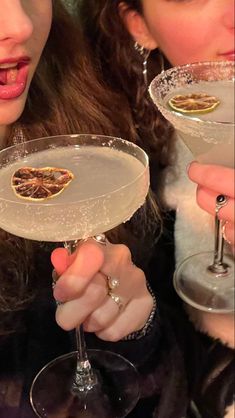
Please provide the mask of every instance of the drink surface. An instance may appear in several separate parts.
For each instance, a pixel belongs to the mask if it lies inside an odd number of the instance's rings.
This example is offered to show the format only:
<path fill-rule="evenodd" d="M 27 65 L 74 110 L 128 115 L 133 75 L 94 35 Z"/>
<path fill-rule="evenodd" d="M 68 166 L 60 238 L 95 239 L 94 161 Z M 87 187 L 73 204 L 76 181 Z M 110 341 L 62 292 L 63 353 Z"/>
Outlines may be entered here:
<path fill-rule="evenodd" d="M 36 152 L 0 170 L 0 227 L 16 235 L 36 240 L 51 241 L 64 241 L 82 238 L 106 231 L 129 219 L 136 210 L 143 204 L 148 188 L 148 170 L 138 159 L 127 153 L 112 148 L 93 146 L 69 146 L 48 149 L 43 151 Z M 45 167 L 55 167 L 67 169 L 73 172 L 74 178 L 61 194 L 52 198 L 37 202 L 18 198 L 11 187 L 11 176 L 19 167 L 28 166 L 36 168 Z"/>
<path fill-rule="evenodd" d="M 181 114 L 177 119 L 177 129 L 180 137 L 181 137 L 198 161 L 205 163 L 224 165 L 230 167 L 234 167 L 234 82 L 230 81 L 221 80 L 217 81 L 205 81 L 193 84 L 187 86 L 170 92 L 165 98 L 164 102 L 166 108 L 169 99 L 178 94 L 202 93 L 206 93 L 212 96 L 216 96 L 220 100 L 220 104 L 212 111 L 204 114 Z"/>
<path fill-rule="evenodd" d="M 204 121 L 228 123 L 234 123 L 234 82 L 227 80 L 219 80 L 217 81 L 203 81 L 196 83 L 188 85 L 170 92 L 171 93 L 165 97 L 165 104 L 172 97 L 179 94 L 205 93 L 211 96 L 216 96 L 220 100 L 220 104 L 213 110 L 207 113 L 183 115 L 186 118 L 192 118 Z"/>

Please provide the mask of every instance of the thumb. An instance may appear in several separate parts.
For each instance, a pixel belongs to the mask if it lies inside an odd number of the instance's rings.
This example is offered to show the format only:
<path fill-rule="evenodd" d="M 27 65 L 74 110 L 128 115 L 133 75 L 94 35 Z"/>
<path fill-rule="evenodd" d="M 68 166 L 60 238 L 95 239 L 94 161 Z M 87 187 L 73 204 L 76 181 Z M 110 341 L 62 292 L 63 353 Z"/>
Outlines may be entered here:
<path fill-rule="evenodd" d="M 56 271 L 58 275 L 59 276 L 63 274 L 66 269 L 70 266 L 73 261 L 75 257 L 75 253 L 71 255 L 69 255 L 67 250 L 64 248 L 57 248 L 52 252 L 51 256 L 51 260 L 52 264 Z"/>

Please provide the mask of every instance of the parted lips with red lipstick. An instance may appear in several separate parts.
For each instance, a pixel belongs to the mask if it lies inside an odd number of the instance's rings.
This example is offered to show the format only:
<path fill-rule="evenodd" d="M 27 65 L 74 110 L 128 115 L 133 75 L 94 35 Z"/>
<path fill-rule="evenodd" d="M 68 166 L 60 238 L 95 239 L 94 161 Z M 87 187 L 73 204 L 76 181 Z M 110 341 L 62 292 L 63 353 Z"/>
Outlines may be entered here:
<path fill-rule="evenodd" d="M 30 61 L 28 57 L 24 57 L 19 59 L 9 59 L 4 62 L 0 60 L 0 100 L 10 100 L 18 97 L 24 92 L 27 82 L 29 67 L 29 61 Z"/>

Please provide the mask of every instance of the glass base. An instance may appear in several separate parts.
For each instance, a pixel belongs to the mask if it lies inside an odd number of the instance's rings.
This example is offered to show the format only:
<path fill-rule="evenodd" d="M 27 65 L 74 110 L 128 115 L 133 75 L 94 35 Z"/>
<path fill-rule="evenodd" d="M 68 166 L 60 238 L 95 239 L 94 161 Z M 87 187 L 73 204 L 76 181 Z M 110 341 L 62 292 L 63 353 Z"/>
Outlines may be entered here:
<path fill-rule="evenodd" d="M 72 384 L 74 379 L 76 367 L 77 352 L 70 353 L 57 358 L 48 364 L 38 373 L 33 382 L 30 393 L 30 400 L 34 411 L 38 417 L 43 418 L 123 418 L 134 408 L 139 398 L 139 393 L 138 374 L 135 368 L 128 360 L 117 354 L 108 351 L 96 350 L 88 350 L 88 357 L 95 374 L 97 378 L 98 382 L 92 389 L 85 392 L 76 392 L 72 391 Z"/>
<path fill-rule="evenodd" d="M 179 296 L 186 302 L 196 308 L 205 311 L 209 311 L 221 313 L 228 313 L 234 311 L 234 287 L 235 283 L 234 268 L 234 261 L 232 256 L 228 255 L 224 255 L 223 263 L 227 266 L 227 273 L 223 274 L 212 272 L 209 267 L 212 265 L 214 253 L 212 252 L 203 252 L 189 257 L 180 264 L 174 275 L 174 287 Z"/>

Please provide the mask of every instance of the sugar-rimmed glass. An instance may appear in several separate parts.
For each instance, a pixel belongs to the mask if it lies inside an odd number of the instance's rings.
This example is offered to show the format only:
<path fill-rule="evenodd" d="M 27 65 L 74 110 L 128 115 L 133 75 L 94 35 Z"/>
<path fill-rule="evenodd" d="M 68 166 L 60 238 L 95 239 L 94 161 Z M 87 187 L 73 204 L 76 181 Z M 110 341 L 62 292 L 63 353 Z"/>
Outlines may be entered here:
<path fill-rule="evenodd" d="M 179 136 L 185 143 L 199 162 L 209 164 L 217 164 L 234 168 L 234 63 L 230 61 L 221 61 L 217 62 L 205 62 L 189 64 L 164 71 L 151 82 L 149 92 L 154 102 L 166 119 L 170 121 L 176 129 Z M 224 254 L 224 240 L 222 232 L 223 223 L 219 218 L 219 211 L 223 204 L 223 196 L 218 196 L 215 206 L 215 239 L 214 252 L 206 252 L 193 255 L 180 264 L 175 273 L 174 280 L 175 289 L 183 300 L 195 307 L 202 310 L 217 312 L 234 312 L 234 260 L 232 254 Z M 173 96 L 181 94 L 185 95 L 192 93 L 206 93 L 219 99 L 220 103 L 213 111 L 203 114 L 184 114 L 172 109 L 169 105 L 169 101 Z"/>
<path fill-rule="evenodd" d="M 127 221 L 144 202 L 149 186 L 148 156 L 138 146 L 119 138 L 96 135 L 68 135 L 36 139 L 0 151 L 0 226 L 7 231 L 24 238 L 43 241 L 66 242 L 66 247 L 72 250 L 76 245 L 77 240 L 84 239 L 107 231 L 123 222 Z M 124 417 L 133 409 L 139 397 L 138 375 L 134 366 L 120 355 L 106 351 L 96 350 L 86 350 L 82 327 L 77 332 L 78 351 L 64 355 L 52 361 L 41 370 L 34 380 L 30 395 L 32 405 L 35 412 L 39 417 L 59 417 L 64 418 L 91 417 L 113 418 Z M 38 202 L 22 199 L 16 196 L 11 186 L 13 174 L 17 169 L 28 166 L 36 168 L 45 167 L 57 167 L 70 170 L 74 175 L 74 179 L 59 196 Z"/>

